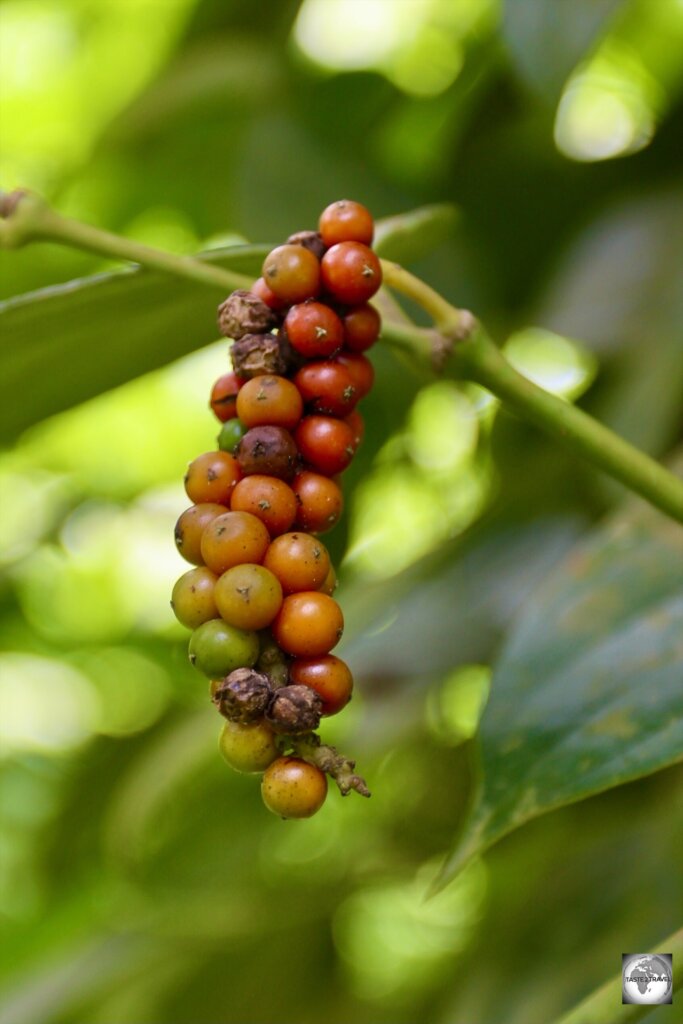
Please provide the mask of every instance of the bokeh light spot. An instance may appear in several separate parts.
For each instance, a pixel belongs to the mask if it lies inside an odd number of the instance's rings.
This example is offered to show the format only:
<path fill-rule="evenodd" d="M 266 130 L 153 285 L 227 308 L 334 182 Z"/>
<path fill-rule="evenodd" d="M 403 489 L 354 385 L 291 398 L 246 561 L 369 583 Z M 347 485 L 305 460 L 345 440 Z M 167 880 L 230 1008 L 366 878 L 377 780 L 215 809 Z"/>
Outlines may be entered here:
<path fill-rule="evenodd" d="M 486 870 L 480 861 L 473 861 L 450 886 L 429 900 L 425 899 L 427 887 L 436 873 L 436 865 L 427 862 L 411 879 L 386 881 L 356 892 L 339 907 L 334 924 L 335 940 L 347 967 L 353 987 L 361 998 L 392 1005 L 407 1000 L 419 1000 L 423 992 L 448 971 L 454 971 L 458 955 L 470 941 L 482 911 L 486 888 Z"/>
<path fill-rule="evenodd" d="M 11 756 L 15 751 L 28 750 L 49 753 L 67 752 L 81 745 L 90 738 L 97 726 L 99 707 L 96 695 L 91 684 L 84 674 L 62 661 L 26 654 L 9 652 L 0 655 L 0 747 L 3 756 Z"/>
<path fill-rule="evenodd" d="M 577 161 L 596 161 L 628 155 L 646 147 L 654 133 L 658 109 L 661 103 L 658 86 L 634 52 L 612 41 L 604 44 L 593 58 L 579 67 L 566 84 L 557 110 L 554 133 L 557 148 L 567 156 Z"/>
<path fill-rule="evenodd" d="M 541 328 L 527 328 L 510 336 L 503 349 L 510 363 L 521 373 L 545 389 L 560 397 L 574 400 L 586 391 L 595 378 L 598 368 L 597 360 L 591 352 L 574 341 Z"/>
<path fill-rule="evenodd" d="M 465 665 L 451 672 L 428 696 L 427 705 L 427 720 L 431 730 L 439 739 L 450 744 L 456 744 L 472 737 L 476 732 L 490 690 L 491 670 L 487 665 Z"/>
<path fill-rule="evenodd" d="M 469 35 L 489 21 L 497 6 L 493 0 L 461 0 L 456 4 L 449 0 L 315 0 L 303 0 L 294 28 L 294 40 L 303 54 L 321 68 L 350 71 L 365 69 L 379 71 L 405 93 L 419 97 L 435 96 L 445 91 L 458 76 L 464 60 L 464 42 Z"/>

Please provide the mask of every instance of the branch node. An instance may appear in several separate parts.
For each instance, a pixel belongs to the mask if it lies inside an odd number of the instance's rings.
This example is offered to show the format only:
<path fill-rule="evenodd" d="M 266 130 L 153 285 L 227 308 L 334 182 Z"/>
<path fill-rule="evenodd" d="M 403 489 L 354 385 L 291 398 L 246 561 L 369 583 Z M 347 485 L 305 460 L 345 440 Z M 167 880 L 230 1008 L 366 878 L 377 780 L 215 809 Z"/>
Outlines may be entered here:
<path fill-rule="evenodd" d="M 436 330 L 430 331 L 430 360 L 433 371 L 437 374 L 443 373 L 450 358 L 453 350 L 453 338 Z"/>
<path fill-rule="evenodd" d="M 478 326 L 478 322 L 475 316 L 467 309 L 459 309 L 457 318 L 452 325 L 445 330 L 446 335 L 456 342 L 463 342 L 468 340 L 473 334 Z"/>

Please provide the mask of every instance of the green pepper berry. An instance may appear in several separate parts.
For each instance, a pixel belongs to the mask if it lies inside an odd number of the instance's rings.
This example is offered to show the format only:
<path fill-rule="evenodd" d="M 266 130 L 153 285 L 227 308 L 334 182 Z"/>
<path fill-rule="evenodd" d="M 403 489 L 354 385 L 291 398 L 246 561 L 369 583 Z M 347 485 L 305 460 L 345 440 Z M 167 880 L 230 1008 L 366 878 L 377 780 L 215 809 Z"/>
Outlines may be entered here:
<path fill-rule="evenodd" d="M 217 439 L 218 447 L 220 450 L 233 454 L 237 446 L 247 430 L 243 423 L 237 418 L 232 418 L 223 424 Z"/>
<path fill-rule="evenodd" d="M 216 618 L 202 624 L 193 632 L 189 645 L 189 657 L 192 664 L 210 679 L 221 679 L 234 670 L 241 667 L 253 667 L 259 655 L 259 640 L 257 632 L 238 629 Z"/>
<path fill-rule="evenodd" d="M 242 724 L 229 721 L 224 724 L 219 741 L 219 750 L 226 762 L 238 772 L 251 773 L 263 772 L 277 757 L 279 753 L 274 733 L 264 721 L 248 724 Z"/>

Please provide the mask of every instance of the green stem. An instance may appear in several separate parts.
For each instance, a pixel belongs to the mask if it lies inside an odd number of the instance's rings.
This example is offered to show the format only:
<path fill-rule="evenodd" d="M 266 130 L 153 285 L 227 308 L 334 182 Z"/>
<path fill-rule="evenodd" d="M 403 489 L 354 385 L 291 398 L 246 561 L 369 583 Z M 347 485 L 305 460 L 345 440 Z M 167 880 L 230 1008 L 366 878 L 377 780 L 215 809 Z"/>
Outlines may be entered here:
<path fill-rule="evenodd" d="M 0 223 L 0 244 L 4 247 L 18 247 L 32 241 L 51 241 L 96 253 L 105 257 L 137 263 L 143 266 L 230 291 L 240 288 L 249 288 L 254 282 L 250 277 L 208 264 L 194 258 L 172 254 L 114 234 L 72 219 L 61 216 L 39 197 L 27 192 L 16 204 L 10 217 Z"/>
<path fill-rule="evenodd" d="M 575 406 L 554 396 L 520 374 L 508 362 L 482 329 L 478 328 L 467 341 L 455 347 L 454 356 L 456 365 L 464 377 L 484 386 L 525 418 L 540 427 L 569 449 L 592 463 L 678 521 L 683 523 L 683 481 L 609 429 Z"/>
<path fill-rule="evenodd" d="M 650 1005 L 622 1004 L 622 977 L 620 972 L 619 975 L 595 991 L 572 1010 L 555 1023 L 558 1024 L 630 1024 L 641 1019 L 653 1011 L 654 1007 Z M 683 986 L 683 928 L 664 940 L 656 944 L 656 948 L 673 955 L 673 993 Z"/>
<path fill-rule="evenodd" d="M 457 336 L 464 326 L 468 326 L 471 314 L 455 308 L 437 292 L 424 282 L 407 271 L 398 264 L 385 260 L 381 260 L 384 284 L 405 295 L 426 311 L 433 320 L 437 329 L 447 334 Z"/>
<path fill-rule="evenodd" d="M 642 452 L 574 406 L 551 395 L 515 371 L 468 311 L 455 308 L 433 289 L 394 262 L 382 260 L 384 283 L 419 304 L 434 321 L 434 329 L 423 329 L 405 321 L 386 320 L 382 329 L 385 340 L 441 370 L 449 356 L 457 375 L 480 384 L 565 445 L 679 521 L 683 523 L 683 482 Z M 39 197 L 29 192 L 0 196 L 0 246 L 14 248 L 34 240 L 49 240 L 89 250 L 111 258 L 129 260 L 141 265 L 226 290 L 250 287 L 252 281 L 249 277 L 187 257 L 170 254 L 59 215 Z"/>

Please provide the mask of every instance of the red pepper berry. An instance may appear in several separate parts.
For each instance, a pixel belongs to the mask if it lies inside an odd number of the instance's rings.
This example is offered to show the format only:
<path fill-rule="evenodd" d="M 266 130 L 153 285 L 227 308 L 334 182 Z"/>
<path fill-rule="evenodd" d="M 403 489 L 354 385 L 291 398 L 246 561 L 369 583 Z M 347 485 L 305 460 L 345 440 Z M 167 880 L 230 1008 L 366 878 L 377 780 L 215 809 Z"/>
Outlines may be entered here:
<path fill-rule="evenodd" d="M 359 400 L 367 395 L 370 391 L 374 382 L 375 373 L 373 365 L 367 357 L 360 353 L 347 352 L 343 351 L 335 357 L 335 361 L 344 366 L 351 376 L 352 381 L 357 391 L 357 396 Z"/>
<path fill-rule="evenodd" d="M 302 355 L 308 358 L 325 357 L 331 356 L 342 347 L 344 335 L 342 322 L 337 314 L 328 306 L 319 302 L 308 302 L 293 306 L 289 311 L 284 322 L 284 331 L 292 347 Z"/>
<path fill-rule="evenodd" d="M 327 716 L 334 715 L 343 709 L 351 698 L 353 686 L 352 674 L 345 662 L 333 655 L 329 654 L 316 658 L 297 658 L 290 665 L 290 679 L 292 683 L 306 686 L 316 691 L 323 700 L 322 715 Z"/>
<path fill-rule="evenodd" d="M 297 475 L 291 485 L 297 505 L 296 523 L 300 528 L 313 533 L 323 533 L 334 527 L 341 517 L 344 503 L 341 489 L 337 483 L 329 477 L 305 469 Z"/>
<path fill-rule="evenodd" d="M 358 399 L 357 390 L 350 372 L 342 365 L 334 361 L 310 362 L 300 369 L 295 376 L 293 382 L 297 387 L 306 406 L 313 412 L 340 417 L 344 417 L 352 411 Z"/>
<path fill-rule="evenodd" d="M 250 288 L 251 292 L 259 298 L 268 306 L 275 311 L 279 311 L 286 307 L 287 303 L 278 298 L 278 297 L 266 283 L 263 277 L 259 277 Z"/>
<path fill-rule="evenodd" d="M 339 200 L 329 205 L 322 213 L 319 222 L 319 231 L 327 248 L 344 241 L 357 241 L 369 246 L 372 242 L 374 234 L 374 221 L 368 209 L 360 203 L 352 200 Z"/>
<path fill-rule="evenodd" d="M 217 418 L 222 422 L 226 422 L 236 416 L 236 404 L 237 394 L 243 381 L 235 374 L 231 372 L 220 377 L 215 383 L 212 389 L 210 399 L 210 405 Z"/>
<path fill-rule="evenodd" d="M 368 304 L 364 304 L 352 308 L 346 312 L 342 319 L 344 331 L 344 345 L 350 351 L 359 353 L 365 351 L 371 347 L 379 336 L 381 325 L 380 315 L 374 307 Z"/>
<path fill-rule="evenodd" d="M 378 290 L 382 282 L 381 266 L 378 258 L 373 251 L 361 242 L 345 241 L 332 246 L 326 253 L 321 263 L 322 281 L 324 289 L 337 301 L 349 305 L 355 305 L 367 302 Z"/>
<path fill-rule="evenodd" d="M 294 434 L 294 439 L 301 456 L 305 462 L 324 475 L 333 476 L 343 471 L 350 463 L 355 453 L 354 436 L 352 429 L 342 420 L 327 416 L 314 415 L 303 417 Z"/>

